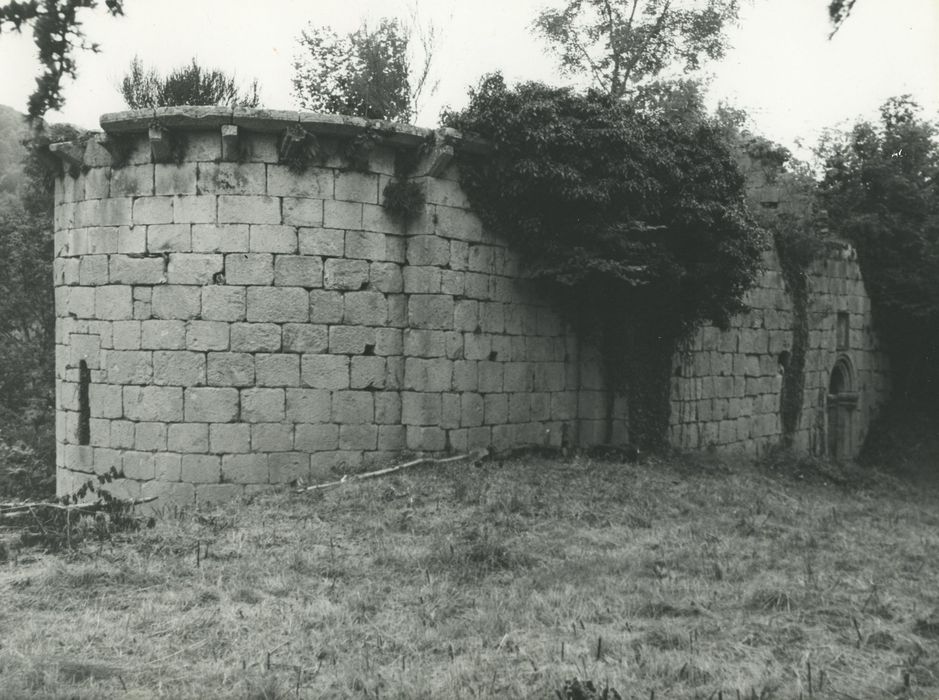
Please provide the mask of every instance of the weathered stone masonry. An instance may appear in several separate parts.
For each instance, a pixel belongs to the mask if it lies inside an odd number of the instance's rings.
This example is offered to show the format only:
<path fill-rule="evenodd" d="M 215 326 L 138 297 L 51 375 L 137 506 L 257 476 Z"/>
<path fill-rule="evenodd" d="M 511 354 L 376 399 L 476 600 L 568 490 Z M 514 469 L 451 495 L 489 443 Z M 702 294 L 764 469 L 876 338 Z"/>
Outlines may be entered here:
<path fill-rule="evenodd" d="M 450 160 L 455 150 L 479 147 L 455 133 L 383 124 L 378 132 L 359 120 L 304 113 L 212 108 L 169 108 L 103 116 L 103 133 L 85 142 L 54 147 L 68 167 L 56 187 L 57 457 L 59 492 L 69 492 L 90 476 L 116 468 L 125 474 L 111 489 L 129 497 L 161 496 L 161 503 L 226 498 L 296 479 L 317 480 L 364 460 L 389 458 L 402 451 L 439 452 L 522 445 L 594 444 L 606 440 L 608 404 L 597 351 L 572 333 L 521 273 L 519 259 L 485 229 L 470 209 Z M 779 275 L 770 269 L 750 298 L 755 308 L 727 335 L 705 327 L 675 362 L 683 369 L 673 385 L 672 440 L 677 446 L 761 449 L 778 438 L 778 355 L 786 346 L 787 301 Z M 857 391 L 877 382 L 866 319 L 869 306 L 852 260 L 818 271 L 816 287 L 830 290 L 813 309 L 812 373 L 806 383 L 806 406 L 817 406 L 836 357 L 848 356 Z M 404 226 L 382 206 L 382 192 L 395 173 L 396 152 L 423 154 L 411 177 L 423 186 L 428 202 L 417 219 Z M 282 162 L 298 126 L 318 137 L 321 157 L 299 175 Z M 842 306 L 850 313 L 852 353 L 828 352 Z M 350 141 L 367 131 L 379 136 L 364 168 L 348 159 Z M 625 401 L 614 402 L 614 440 L 628 440 Z M 861 431 L 876 401 L 862 397 L 851 409 Z M 818 425 L 817 413 L 803 411 L 807 448 Z"/>
<path fill-rule="evenodd" d="M 381 206 L 383 189 L 393 175 L 396 149 L 433 146 L 434 132 L 403 127 L 384 132 L 384 142 L 370 151 L 368 172 L 355 172 L 341 156 L 346 139 L 364 131 L 365 122 L 307 114 L 189 108 L 104 115 L 104 134 L 82 146 L 62 145 L 57 152 L 76 166 L 58 182 L 56 213 L 57 374 L 59 490 L 67 491 L 94 472 L 123 469 L 122 494 L 180 500 L 225 498 L 272 483 L 327 477 L 331 468 L 410 450 L 423 452 L 599 440 L 605 428 L 605 403 L 597 355 L 582 347 L 520 275 L 518 261 L 472 214 L 446 157 L 467 144 L 452 134 L 440 135 L 416 173 L 428 196 L 424 214 L 405 228 Z M 337 153 L 299 175 L 280 163 L 285 128 L 297 124 L 319 135 L 322 149 Z M 184 162 L 158 162 L 160 131 L 147 133 L 154 118 L 186 142 Z M 87 440 L 82 440 L 81 367 L 88 367 Z M 112 168 L 112 154 L 124 142 L 125 165 Z"/>

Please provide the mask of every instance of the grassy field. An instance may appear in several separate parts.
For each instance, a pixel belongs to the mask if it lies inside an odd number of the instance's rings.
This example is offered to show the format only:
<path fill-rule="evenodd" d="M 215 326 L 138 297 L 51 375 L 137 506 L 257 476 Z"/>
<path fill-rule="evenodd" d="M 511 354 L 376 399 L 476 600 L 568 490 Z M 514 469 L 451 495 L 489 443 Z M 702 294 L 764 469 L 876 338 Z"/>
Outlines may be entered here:
<path fill-rule="evenodd" d="M 939 698 L 939 488 L 862 471 L 828 475 L 701 459 L 651 460 L 638 464 L 532 458 L 420 468 L 313 494 L 278 493 L 225 507 L 163 514 L 153 528 L 85 544 L 69 555 L 19 550 L 0 569 L 0 697 L 333 698 L 532 698 L 593 697 L 570 686 L 573 679 L 613 688 L 624 698 Z"/>

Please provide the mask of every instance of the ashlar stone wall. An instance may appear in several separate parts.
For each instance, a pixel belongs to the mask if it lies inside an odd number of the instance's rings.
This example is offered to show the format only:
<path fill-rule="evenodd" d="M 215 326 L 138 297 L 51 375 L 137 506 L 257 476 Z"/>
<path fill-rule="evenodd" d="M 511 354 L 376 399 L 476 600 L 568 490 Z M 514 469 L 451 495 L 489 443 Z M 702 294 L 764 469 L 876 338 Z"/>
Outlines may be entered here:
<path fill-rule="evenodd" d="M 519 260 L 483 228 L 458 184 L 452 150 L 473 146 L 455 134 L 384 125 L 379 131 L 359 120 L 308 114 L 208 108 L 172 108 L 103 116 L 103 135 L 55 148 L 68 167 L 56 187 L 57 420 L 59 492 L 68 492 L 92 475 L 116 468 L 126 476 L 114 486 L 122 496 L 160 495 L 163 502 L 228 498 L 275 483 L 329 478 L 365 460 L 390 458 L 403 451 L 428 453 L 606 439 L 606 405 L 597 354 L 577 340 L 519 272 Z M 411 177 L 425 189 L 427 203 L 418 219 L 406 225 L 390 216 L 381 193 L 394 176 L 396 153 L 420 149 L 426 154 Z M 300 174 L 283 162 L 297 146 L 298 127 L 316 136 L 317 159 Z M 363 163 L 352 164 L 347 154 L 364 132 L 373 135 Z"/>

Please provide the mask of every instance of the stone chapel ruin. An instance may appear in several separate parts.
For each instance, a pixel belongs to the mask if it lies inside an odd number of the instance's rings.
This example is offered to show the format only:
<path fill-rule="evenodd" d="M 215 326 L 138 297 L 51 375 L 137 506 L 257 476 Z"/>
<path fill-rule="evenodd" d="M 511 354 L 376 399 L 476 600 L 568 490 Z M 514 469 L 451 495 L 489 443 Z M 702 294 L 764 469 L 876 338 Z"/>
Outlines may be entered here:
<path fill-rule="evenodd" d="M 112 467 L 124 473 L 111 490 L 128 498 L 158 495 L 163 503 L 227 499 L 282 482 L 331 478 L 333 470 L 406 451 L 429 453 L 535 445 L 590 445 L 605 442 L 610 421 L 615 442 L 629 441 L 628 410 L 624 399 L 608 404 L 599 353 L 570 330 L 525 275 L 518 257 L 480 224 L 461 189 L 453 155 L 486 147 L 451 130 L 436 131 L 320 114 L 188 106 L 103 115 L 101 135 L 53 147 L 66 166 L 56 185 L 55 229 L 57 453 L 58 489 L 63 494 Z M 669 438 L 676 448 L 764 451 L 781 440 L 780 392 L 793 337 L 793 306 L 773 251 L 768 250 L 762 275 L 745 299 L 752 310 L 735 318 L 730 330 L 702 327 L 674 360 Z M 811 270 L 801 418 L 792 438 L 797 449 L 841 458 L 854 456 L 887 389 L 885 362 L 871 328 L 870 306 L 851 247 L 837 246 Z M 418 219 L 402 224 L 383 205 L 383 189 L 395 176 L 396 153 L 418 155 L 418 167 L 408 176 L 423 186 L 427 201 Z M 315 136 L 323 158 L 301 170 L 290 167 L 306 132 Z M 764 206 L 785 205 L 785 188 L 762 181 L 751 192 Z M 357 139 L 369 146 L 352 155 L 348 144 Z"/>

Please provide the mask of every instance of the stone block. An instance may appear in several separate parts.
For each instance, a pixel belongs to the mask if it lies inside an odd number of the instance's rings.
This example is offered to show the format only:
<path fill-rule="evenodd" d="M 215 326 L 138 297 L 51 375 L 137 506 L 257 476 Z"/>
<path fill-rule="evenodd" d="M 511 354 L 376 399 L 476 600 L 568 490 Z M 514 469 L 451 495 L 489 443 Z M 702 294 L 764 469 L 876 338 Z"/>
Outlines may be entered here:
<path fill-rule="evenodd" d="M 161 481 L 168 482 L 178 482 L 181 477 L 181 455 L 167 454 L 154 454 L 154 478 Z M 164 496 L 165 490 L 161 489 L 152 495 L 160 496 L 159 501 L 161 505 L 165 505 Z"/>
<path fill-rule="evenodd" d="M 387 208 L 381 205 L 363 204 L 363 216 L 362 227 L 364 230 L 391 234 L 402 235 L 404 226 L 401 221 L 393 217 L 390 213 Z"/>
<path fill-rule="evenodd" d="M 154 167 L 155 191 L 157 195 L 195 195 L 197 191 L 197 165 L 193 161 L 181 164 L 169 163 L 157 163 Z M 187 153 L 187 157 L 191 157 L 191 154 Z"/>
<path fill-rule="evenodd" d="M 217 254 L 199 254 L 171 253 L 167 269 L 167 280 L 170 284 L 193 285 L 208 285 L 212 283 L 216 276 L 222 272 L 224 263 L 223 255 Z"/>
<path fill-rule="evenodd" d="M 270 479 L 271 484 L 290 483 L 297 482 L 298 480 L 307 481 L 310 477 L 310 454 L 295 452 L 283 452 L 269 455 Z"/>
<path fill-rule="evenodd" d="M 363 218 L 363 205 L 360 203 L 340 201 L 325 201 L 324 206 L 323 225 L 327 228 L 350 230 L 361 230 Z"/>
<path fill-rule="evenodd" d="M 214 453 L 241 453 L 250 452 L 250 425 L 243 423 L 212 423 L 209 431 L 210 451 Z M 238 399 L 237 392 L 235 390 L 234 404 L 237 412 Z"/>
<path fill-rule="evenodd" d="M 351 360 L 350 373 L 350 388 L 355 389 L 383 389 L 386 385 L 386 361 L 384 357 L 353 356 Z"/>
<path fill-rule="evenodd" d="M 133 257 L 125 255 L 111 255 L 109 261 L 109 278 L 112 283 L 128 285 L 135 284 L 160 284 L 166 281 L 165 261 L 162 256 L 146 257 Z"/>
<path fill-rule="evenodd" d="M 467 272 L 464 277 L 464 293 L 466 297 L 479 300 L 486 300 L 491 299 L 493 295 L 490 283 L 493 278 L 486 274 Z"/>
<path fill-rule="evenodd" d="M 182 321 L 145 321 L 141 322 L 140 346 L 146 350 L 183 350 L 186 346 L 186 324 Z"/>
<path fill-rule="evenodd" d="M 195 388 L 187 388 L 184 393 L 184 415 L 186 421 L 203 422 L 214 422 L 221 423 L 236 420 L 238 416 L 239 401 L 238 390 L 234 388 L 197 387 Z"/>
<path fill-rule="evenodd" d="M 322 325 L 313 325 L 304 323 L 298 324 L 288 323 L 283 325 L 283 334 L 282 346 L 283 352 L 300 353 L 323 353 L 327 351 L 328 345 L 328 334 L 327 327 Z"/>
<path fill-rule="evenodd" d="M 441 270 L 435 267 L 423 266 L 405 266 L 402 271 L 403 277 L 403 288 L 405 293 L 410 294 L 438 294 L 441 290 Z"/>
<path fill-rule="evenodd" d="M 89 387 L 89 410 L 91 418 L 119 418 L 123 415 L 121 386 L 92 383 Z"/>
<path fill-rule="evenodd" d="M 175 351 L 154 351 L 153 356 L 153 383 L 157 385 L 194 386 L 205 384 L 206 373 L 206 362 L 204 354 L 197 352 Z"/>
<path fill-rule="evenodd" d="M 129 286 L 119 285 L 109 285 L 95 288 L 95 317 L 99 319 L 112 320 L 128 320 L 133 318 L 132 290 Z"/>
<path fill-rule="evenodd" d="M 205 287 L 201 290 L 202 300 L 202 319 L 214 321 L 235 321 L 244 320 L 246 313 L 246 293 L 244 288 L 218 285 Z"/>
<path fill-rule="evenodd" d="M 336 354 L 363 355 L 375 353 L 376 329 L 366 326 L 332 326 L 329 330 L 329 352 Z M 371 351 L 368 350 L 371 345 Z"/>
<path fill-rule="evenodd" d="M 247 293 L 247 321 L 266 321 L 275 323 L 309 321 L 309 298 L 307 290 L 297 287 L 249 287 Z"/>
<path fill-rule="evenodd" d="M 477 427 L 483 425 L 484 419 L 484 401 L 483 396 L 477 393 L 466 392 L 460 395 L 461 405 L 461 427 Z"/>
<path fill-rule="evenodd" d="M 397 424 L 401 422 L 402 417 L 401 396 L 396 392 L 376 392 L 374 397 L 375 407 L 375 422 L 379 424 Z"/>
<path fill-rule="evenodd" d="M 112 169 L 110 183 L 110 197 L 139 196 L 149 196 L 154 194 L 154 168 L 152 164 L 143 164 L 141 165 L 127 165 L 120 168 Z"/>
<path fill-rule="evenodd" d="M 147 226 L 147 250 L 151 253 L 174 252 L 189 252 L 191 248 L 191 224 L 157 224 Z"/>
<path fill-rule="evenodd" d="M 454 302 L 452 297 L 444 295 L 414 295 L 409 298 L 408 307 L 408 314 L 409 324 L 412 328 L 425 329 L 453 329 Z"/>
<path fill-rule="evenodd" d="M 221 460 L 219 456 L 211 455 L 184 454 L 181 461 L 181 480 L 196 484 L 213 484 L 221 481 Z M 199 497 L 199 488 L 197 487 L 197 500 Z"/>
<path fill-rule="evenodd" d="M 208 431 L 208 425 L 204 423 L 181 423 L 168 426 L 167 448 L 170 452 L 187 453 L 207 453 L 209 448 Z"/>
<path fill-rule="evenodd" d="M 269 253 L 294 254 L 298 253 L 298 235 L 296 227 L 285 225 L 251 225 L 249 233 L 249 250 L 254 253 Z"/>
<path fill-rule="evenodd" d="M 146 252 L 147 243 L 146 234 L 146 227 L 121 226 L 117 230 L 117 247 L 116 252 L 123 253 L 133 253 L 138 254 Z"/>
<path fill-rule="evenodd" d="M 95 314 L 94 312 L 95 300 L 95 289 L 91 287 L 77 287 L 66 290 L 60 289 L 56 291 L 57 294 L 61 293 L 65 298 L 65 305 L 64 309 L 67 313 L 79 318 L 93 318 Z M 57 299 L 57 308 L 62 309 L 61 300 Z"/>
<path fill-rule="evenodd" d="M 151 312 L 154 317 L 160 319 L 180 319 L 184 320 L 198 317 L 201 312 L 201 288 L 197 286 L 187 286 L 176 284 L 156 286 L 153 291 L 151 303 Z"/>
<path fill-rule="evenodd" d="M 327 259 L 324 265 L 324 285 L 326 289 L 345 290 L 359 290 L 367 285 L 369 276 L 369 266 L 367 262 L 361 260 Z"/>
<path fill-rule="evenodd" d="M 125 417 L 132 420 L 144 421 L 180 422 L 183 418 L 183 391 L 180 387 L 136 386 L 123 386 L 123 403 Z"/>
<path fill-rule="evenodd" d="M 334 198 L 338 200 L 375 204 L 379 203 L 379 175 L 371 173 L 362 173 L 348 170 L 344 171 L 336 171 Z"/>
<path fill-rule="evenodd" d="M 262 163 L 212 162 L 203 162 L 198 164 L 198 174 L 197 181 L 199 194 L 260 195 L 266 194 L 266 166 Z"/>
<path fill-rule="evenodd" d="M 484 235 L 482 223 L 476 215 L 470 211 L 460 208 L 436 205 L 436 214 L 435 232 L 440 236 L 469 242 L 479 242 L 484 239 Z"/>
<path fill-rule="evenodd" d="M 344 254 L 345 231 L 327 228 L 309 228 L 301 227 L 298 231 L 299 254 L 321 256 L 340 257 Z"/>
<path fill-rule="evenodd" d="M 481 333 L 464 333 L 464 357 L 468 360 L 483 360 L 492 359 L 490 356 L 492 352 L 492 338 L 490 335 Z"/>
<path fill-rule="evenodd" d="M 408 357 L 405 361 L 404 388 L 424 392 L 437 392 L 450 390 L 452 386 L 452 362 L 446 359 L 439 358 L 435 359 L 427 359 Z"/>
<path fill-rule="evenodd" d="M 328 422 L 331 417 L 331 391 L 316 389 L 309 389 L 287 388 L 286 393 L 286 420 L 296 423 L 319 423 Z"/>
<path fill-rule="evenodd" d="M 160 451 L 165 451 L 167 442 L 167 427 L 165 423 L 155 422 L 137 422 L 135 432 L 135 447 L 137 450 Z"/>
<path fill-rule="evenodd" d="M 446 343 L 447 335 L 445 331 L 429 330 L 405 329 L 403 333 L 404 347 L 404 354 L 410 357 L 422 357 L 426 358 L 437 357 L 444 357 L 446 353 Z"/>
<path fill-rule="evenodd" d="M 478 376 L 477 363 L 472 361 L 458 360 L 453 363 L 453 388 L 457 391 L 476 391 L 478 387 Z"/>
<path fill-rule="evenodd" d="M 207 383 L 211 386 L 232 387 L 253 386 L 255 381 L 254 366 L 254 359 L 252 355 L 245 353 L 232 352 L 228 353 L 210 352 L 207 356 Z"/>
<path fill-rule="evenodd" d="M 401 392 L 402 410 L 402 422 L 406 425 L 419 426 L 423 425 L 427 426 L 438 424 L 442 406 L 442 401 L 440 393 Z"/>
<path fill-rule="evenodd" d="M 183 195 L 173 196 L 173 222 L 180 224 L 212 224 L 216 219 L 217 199 L 213 196 Z"/>
<path fill-rule="evenodd" d="M 302 354 L 301 359 L 301 380 L 303 385 L 313 388 L 328 389 L 347 389 L 349 385 L 349 368 L 350 362 L 348 357 L 336 355 Z"/>
<path fill-rule="evenodd" d="M 296 424 L 295 429 L 295 449 L 307 452 L 317 452 L 338 449 L 339 426 L 333 424 L 321 423 L 319 424 Z"/>
<path fill-rule="evenodd" d="M 336 391 L 332 397 L 332 420 L 340 425 L 370 423 L 374 422 L 374 405 L 372 392 L 364 391 Z"/>
<path fill-rule="evenodd" d="M 285 401 L 284 388 L 256 388 L 254 389 L 243 389 L 241 393 L 241 410 L 240 417 L 242 421 L 251 423 L 272 422 L 283 421 L 285 413 Z"/>
<path fill-rule="evenodd" d="M 221 457 L 221 477 L 224 482 L 236 484 L 250 484 L 267 483 L 269 479 L 269 456 L 265 454 L 226 454 Z"/>
<path fill-rule="evenodd" d="M 484 397 L 484 420 L 486 425 L 501 425 L 508 422 L 508 394 L 486 394 Z"/>
<path fill-rule="evenodd" d="M 446 441 L 446 432 L 440 428 L 435 426 L 424 426 L 408 425 L 406 434 L 407 446 L 408 450 L 414 450 L 420 452 L 440 452 L 445 450 L 447 446 Z"/>
<path fill-rule="evenodd" d="M 499 392 L 503 391 L 504 370 L 503 363 L 490 361 L 480 361 L 477 366 L 478 372 L 478 387 L 480 392 L 484 393 Z"/>
<path fill-rule="evenodd" d="M 525 423 L 531 420 L 531 411 L 530 394 L 526 393 L 511 393 L 509 396 L 509 422 L 514 423 Z"/>
<path fill-rule="evenodd" d="M 385 295 L 379 292 L 350 292 L 344 295 L 344 304 L 343 323 L 350 325 L 364 325 L 383 326 L 387 321 L 387 304 Z"/>
<path fill-rule="evenodd" d="M 323 286 L 323 265 L 320 258 L 306 255 L 297 256 L 293 255 L 279 255 L 275 257 L 274 268 L 274 285 L 279 286 L 290 286 L 308 288 L 318 288 Z"/>
<path fill-rule="evenodd" d="M 370 265 L 369 280 L 369 286 L 374 290 L 385 293 L 399 293 L 403 291 L 403 279 L 400 265 L 395 263 L 381 262 L 375 262 Z"/>
<path fill-rule="evenodd" d="M 155 474 L 154 455 L 149 452 L 141 452 L 131 451 L 123 454 L 122 459 L 122 467 L 124 475 L 129 479 L 146 480 L 153 479 Z"/>
<path fill-rule="evenodd" d="M 378 429 L 378 449 L 382 451 L 388 451 L 397 452 L 405 450 L 407 445 L 406 438 L 406 426 L 400 425 L 380 425 Z"/>
<path fill-rule="evenodd" d="M 111 434 L 110 447 L 118 449 L 131 449 L 135 447 L 134 436 L 135 428 L 136 424 L 132 421 L 116 420 L 111 422 Z"/>
<path fill-rule="evenodd" d="M 282 206 L 283 212 L 283 223 L 288 225 L 304 227 L 321 226 L 323 222 L 323 201 L 318 199 L 284 197 Z"/>
<path fill-rule="evenodd" d="M 355 425 L 349 424 L 340 424 L 339 450 L 367 450 L 371 451 L 377 449 L 378 439 L 378 427 L 370 424 Z"/>
<path fill-rule="evenodd" d="M 441 271 L 441 293 L 456 296 L 463 296 L 465 289 L 465 280 L 464 273 L 445 269 Z"/>
<path fill-rule="evenodd" d="M 248 352 L 276 352 L 280 350 L 281 344 L 281 326 L 271 323 L 234 323 L 230 329 L 230 346 L 233 351 Z"/>
<path fill-rule="evenodd" d="M 271 285 L 274 277 L 274 266 L 273 255 L 258 253 L 238 253 L 225 255 L 225 280 L 228 285 Z"/>
<path fill-rule="evenodd" d="M 340 293 L 332 291 L 326 291 L 314 290 L 310 292 L 310 321 L 314 323 L 341 323 L 343 312 L 343 299 Z"/>
<path fill-rule="evenodd" d="M 295 173 L 286 165 L 272 164 L 267 167 L 267 191 L 269 195 L 288 197 L 310 197 L 318 199 L 333 199 L 334 170 L 322 168 L 307 168 L 303 173 Z"/>
<path fill-rule="evenodd" d="M 259 354 L 255 356 L 256 384 L 261 387 L 279 387 L 298 386 L 300 382 L 300 365 L 299 356 L 290 354 Z"/>
<path fill-rule="evenodd" d="M 286 452 L 293 449 L 293 439 L 294 425 L 278 422 L 272 423 L 256 423 L 251 425 L 251 449 L 255 452 Z"/>
<path fill-rule="evenodd" d="M 385 234 L 362 231 L 347 231 L 345 235 L 345 244 L 344 253 L 346 258 L 361 259 L 373 261 L 379 261 L 386 260 L 386 238 Z"/>
<path fill-rule="evenodd" d="M 85 256 L 79 261 L 79 282 L 82 285 L 97 286 L 107 284 L 109 279 L 109 260 L 107 255 L 92 255 L 90 256 Z M 61 259 L 54 261 L 60 263 Z"/>
<path fill-rule="evenodd" d="M 106 376 L 109 383 L 122 385 L 129 384 L 149 384 L 152 378 L 152 357 L 150 352 L 136 351 L 112 351 L 107 354 L 106 365 Z"/>
<path fill-rule="evenodd" d="M 426 266 L 443 267 L 449 264 L 450 248 L 450 242 L 435 235 L 418 235 L 407 238 L 407 262 L 414 266 Z"/>
<path fill-rule="evenodd" d="M 281 222 L 280 200 L 275 197 L 258 195 L 218 195 L 218 223 L 277 224 Z"/>
<path fill-rule="evenodd" d="M 134 225 L 159 224 L 169 224 L 174 222 L 172 197 L 139 197 L 134 200 L 132 208 L 132 220 Z"/>
<path fill-rule="evenodd" d="M 453 393 L 444 393 L 442 396 L 442 410 L 439 425 L 445 429 L 452 429 L 460 427 L 461 417 L 461 399 L 459 394 Z"/>
<path fill-rule="evenodd" d="M 227 350 L 229 346 L 229 324 L 219 321 L 193 321 L 187 325 L 186 336 L 186 348 L 192 351 Z"/>
<path fill-rule="evenodd" d="M 208 222 L 207 224 L 193 224 L 192 229 L 192 240 L 191 247 L 194 252 L 227 252 L 244 251 L 248 250 L 249 226 L 245 224 L 228 224 L 216 225 Z"/>

